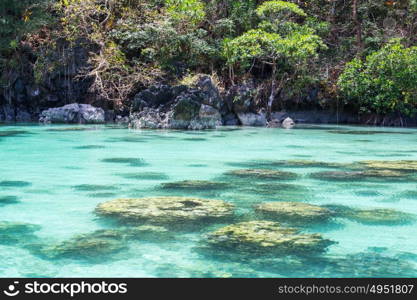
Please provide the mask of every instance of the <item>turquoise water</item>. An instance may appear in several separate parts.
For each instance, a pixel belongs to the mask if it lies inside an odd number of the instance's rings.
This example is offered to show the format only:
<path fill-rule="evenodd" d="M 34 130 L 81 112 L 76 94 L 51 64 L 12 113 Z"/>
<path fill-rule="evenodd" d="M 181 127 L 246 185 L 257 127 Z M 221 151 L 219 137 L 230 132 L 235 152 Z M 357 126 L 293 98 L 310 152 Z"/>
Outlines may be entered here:
<path fill-rule="evenodd" d="M 12 126 L 0 125 L 0 222 L 24 222 L 40 226 L 31 239 L 13 232 L 15 239 L 2 239 L 0 231 L 0 277 L 328 277 L 417 276 L 417 246 L 416 223 L 389 225 L 371 225 L 344 218 L 338 218 L 329 223 L 301 228 L 306 232 L 316 232 L 335 242 L 323 255 L 311 259 L 291 256 L 269 257 L 247 257 L 243 259 L 222 259 L 200 252 L 196 248 L 208 232 L 225 224 L 214 224 L 199 231 L 174 232 L 175 239 L 159 241 L 137 239 L 126 241 L 126 248 L 111 255 L 90 260 L 78 257 L 54 259 L 41 256 L 30 244 L 54 245 L 80 234 L 90 233 L 98 229 L 113 228 L 121 225 L 94 215 L 94 209 L 98 204 L 112 199 L 172 195 L 219 199 L 234 203 L 239 217 L 243 219 L 260 218 L 253 215 L 253 205 L 266 201 L 300 201 L 318 205 L 338 204 L 356 208 L 390 208 L 417 215 L 417 180 L 393 181 L 389 179 L 341 181 L 328 181 L 311 178 L 309 174 L 330 169 L 306 167 L 278 168 L 299 174 L 298 180 L 279 182 L 295 185 L 294 189 L 285 189 L 263 193 L 251 191 L 252 181 L 240 181 L 238 188 L 212 191 L 161 190 L 162 183 L 184 180 L 221 180 L 224 172 L 256 166 L 258 161 L 301 160 L 348 163 L 364 160 L 417 160 L 417 130 L 334 126 L 306 126 L 295 130 L 244 128 L 226 128 L 215 131 L 199 132 L 169 131 L 139 131 L 111 126 Z M 140 158 L 142 163 L 110 163 L 108 158 Z M 259 163 L 259 167 L 264 168 L 265 164 Z"/>

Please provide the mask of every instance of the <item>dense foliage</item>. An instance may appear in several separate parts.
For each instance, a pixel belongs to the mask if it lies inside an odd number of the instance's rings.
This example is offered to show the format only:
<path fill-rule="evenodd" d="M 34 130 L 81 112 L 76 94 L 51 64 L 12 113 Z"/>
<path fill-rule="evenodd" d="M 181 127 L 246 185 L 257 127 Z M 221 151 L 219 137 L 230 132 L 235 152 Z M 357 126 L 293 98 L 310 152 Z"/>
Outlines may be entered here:
<path fill-rule="evenodd" d="M 301 0 L 279 1 L 247 0 L 15 0 L 0 0 L 0 65 L 3 82 L 12 81 L 19 75 L 40 85 L 50 81 L 49 74 L 63 65 L 70 71 L 71 60 L 68 56 L 72 47 L 82 47 L 89 52 L 88 68 L 77 68 L 77 80 L 93 78 L 89 93 L 100 100 L 113 103 L 115 107 L 121 107 L 140 89 L 156 82 L 179 82 L 198 73 L 214 74 L 219 78 L 219 84 L 226 88 L 252 79 L 259 88 L 258 100 L 271 110 L 274 103 L 285 108 L 284 103 L 299 103 L 306 99 L 314 100 L 313 105 L 336 106 L 341 98 L 361 112 L 384 114 L 396 112 L 412 115 L 416 109 L 415 48 L 417 41 L 417 0 Z M 319 91 L 316 97 L 310 97 L 311 90 Z M 30 61 L 20 59 L 30 52 Z M 3 90 L 11 85 L 4 84 Z"/>
<path fill-rule="evenodd" d="M 0 0 L 0 73 L 9 63 L 13 63 L 11 67 L 17 67 L 10 59 L 18 48 L 21 40 L 25 35 L 34 31 L 53 22 L 50 15 L 45 11 L 49 0 L 26 0 L 14 1 Z"/>
<path fill-rule="evenodd" d="M 387 45 L 380 50 L 371 54 L 363 61 L 359 59 L 355 59 L 349 63 L 338 81 L 342 92 L 346 97 L 346 101 L 351 101 L 358 105 L 360 111 L 369 113 L 374 112 L 383 115 L 391 113 L 401 113 L 407 115 L 413 115 L 417 109 L 417 46 L 406 48 L 397 41 Z"/>

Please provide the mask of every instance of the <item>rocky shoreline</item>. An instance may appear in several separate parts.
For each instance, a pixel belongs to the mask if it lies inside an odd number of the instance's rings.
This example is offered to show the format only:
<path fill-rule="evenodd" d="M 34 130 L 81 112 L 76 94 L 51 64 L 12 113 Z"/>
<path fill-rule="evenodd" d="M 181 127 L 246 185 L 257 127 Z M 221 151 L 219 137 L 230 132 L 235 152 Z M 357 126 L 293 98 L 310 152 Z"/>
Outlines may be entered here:
<path fill-rule="evenodd" d="M 129 112 L 120 113 L 87 104 L 73 103 L 58 107 L 52 107 L 44 110 L 30 109 L 24 105 L 12 105 L 6 104 L 0 105 L 0 122 L 38 122 L 47 124 L 53 123 L 88 124 L 121 123 L 128 124 L 130 128 L 139 129 L 173 129 L 196 130 L 213 129 L 219 126 L 279 127 L 292 128 L 296 123 L 317 124 L 353 124 L 399 126 L 417 126 L 417 118 L 404 120 L 395 116 L 388 116 L 381 118 L 374 116 L 359 116 L 352 113 L 317 109 L 273 112 L 268 119 L 264 109 L 255 104 L 249 86 L 239 86 L 230 90 L 225 93 L 221 93 L 210 76 L 202 75 L 191 85 L 178 85 L 174 86 L 161 84 L 144 89 L 133 97 Z"/>

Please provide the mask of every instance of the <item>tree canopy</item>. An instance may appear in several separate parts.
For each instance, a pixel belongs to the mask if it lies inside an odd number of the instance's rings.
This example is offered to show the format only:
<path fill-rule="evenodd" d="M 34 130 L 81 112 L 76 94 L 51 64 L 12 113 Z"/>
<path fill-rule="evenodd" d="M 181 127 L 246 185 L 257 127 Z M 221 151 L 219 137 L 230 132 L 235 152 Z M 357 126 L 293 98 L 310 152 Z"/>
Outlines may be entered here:
<path fill-rule="evenodd" d="M 26 80 L 45 85 L 49 73 L 72 60 L 68 57 L 70 47 L 82 47 L 88 50 L 90 69 L 78 71 L 77 80 L 95 78 L 91 90 L 99 99 L 123 104 L 140 88 L 158 82 L 181 82 L 184 78 L 200 73 L 216 74 L 222 87 L 227 88 L 251 78 L 260 88 L 259 103 L 299 103 L 308 98 L 312 89 L 318 90 L 315 106 L 336 106 L 342 102 L 357 108 L 360 112 L 385 113 L 398 112 L 412 114 L 415 110 L 415 83 L 408 80 L 414 71 L 412 58 L 417 42 L 417 0 L 374 1 L 370 0 L 300 0 L 278 1 L 250 0 L 23 0 L 1 0 L 0 5 L 0 71 L 3 82 L 13 81 L 16 76 L 25 76 Z M 63 41 L 67 41 L 67 51 L 57 51 Z M 385 65 L 381 57 L 396 63 L 395 67 Z"/>

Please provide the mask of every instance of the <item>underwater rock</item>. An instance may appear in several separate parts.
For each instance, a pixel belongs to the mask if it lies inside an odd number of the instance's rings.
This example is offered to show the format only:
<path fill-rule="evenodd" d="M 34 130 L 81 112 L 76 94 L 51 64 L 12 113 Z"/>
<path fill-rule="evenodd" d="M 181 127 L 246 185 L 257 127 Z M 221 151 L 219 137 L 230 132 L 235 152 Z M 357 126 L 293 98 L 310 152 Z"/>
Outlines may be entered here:
<path fill-rule="evenodd" d="M 377 209 L 354 209 L 350 211 L 345 212 L 342 217 L 344 217 L 357 222 L 368 225 L 399 225 L 412 223 L 415 219 L 415 216 L 411 214 L 402 212 L 392 209 L 379 208 Z"/>
<path fill-rule="evenodd" d="M 355 195 L 363 197 L 378 197 L 382 195 L 383 194 L 377 191 L 369 190 L 359 190 L 354 192 L 355 194 Z"/>
<path fill-rule="evenodd" d="M 53 132 L 71 132 L 88 131 L 94 130 L 96 129 L 89 127 L 91 128 L 85 127 L 61 127 L 57 128 L 52 128 L 46 129 L 46 131 Z"/>
<path fill-rule="evenodd" d="M 209 166 L 206 164 L 190 164 L 188 165 L 187 166 L 187 167 L 198 168 L 204 168 Z"/>
<path fill-rule="evenodd" d="M 115 193 L 108 192 L 105 192 L 101 193 L 95 193 L 89 194 L 86 196 L 93 198 L 113 198 L 117 196 L 117 194 Z"/>
<path fill-rule="evenodd" d="M 18 130 L 0 130 L 0 138 L 3 137 L 8 137 L 24 135 L 29 133 L 28 131 Z"/>
<path fill-rule="evenodd" d="M 85 184 L 81 184 L 81 185 L 72 186 L 73 189 L 79 191 L 111 191 L 119 189 L 115 186 L 103 185 Z"/>
<path fill-rule="evenodd" d="M 84 146 L 79 146 L 74 148 L 77 149 L 88 150 L 91 149 L 102 149 L 107 148 L 103 145 L 86 145 Z"/>
<path fill-rule="evenodd" d="M 181 140 L 186 141 L 197 141 L 195 142 L 200 141 L 207 141 L 207 139 L 203 138 L 199 138 L 195 137 L 197 138 L 184 138 Z"/>
<path fill-rule="evenodd" d="M 249 221 L 230 225 L 219 229 L 207 235 L 206 245 L 214 249 L 227 250 L 240 253 L 245 253 L 251 255 L 265 254 L 282 255 L 308 255 L 321 253 L 325 251 L 327 247 L 335 242 L 325 239 L 319 234 L 301 234 L 297 229 L 282 227 L 278 222 L 262 221 Z"/>
<path fill-rule="evenodd" d="M 144 143 L 148 142 L 142 137 L 139 137 L 129 136 L 131 137 L 126 137 L 113 139 L 109 139 L 115 142 L 119 142 L 136 143 Z"/>
<path fill-rule="evenodd" d="M 238 177 L 248 178 L 261 179 L 268 179 L 287 180 L 297 179 L 297 174 L 290 172 L 279 171 L 275 170 L 263 169 L 244 169 L 240 170 L 235 170 L 227 172 L 224 174 L 226 175 Z"/>
<path fill-rule="evenodd" d="M 395 171 L 412 172 L 417 172 L 417 160 L 402 160 L 398 161 L 362 161 L 358 163 L 367 168 L 381 170 L 391 170 Z"/>
<path fill-rule="evenodd" d="M 143 159 L 139 158 L 105 158 L 107 159 L 103 159 L 100 161 L 107 163 L 126 164 L 130 165 L 131 166 L 146 166 L 147 164 Z"/>
<path fill-rule="evenodd" d="M 335 216 L 338 217 L 344 218 L 364 224 L 369 225 L 399 225 L 410 224 L 416 220 L 415 215 L 399 211 L 392 209 L 383 208 L 367 209 L 359 209 L 341 205 L 325 205 L 323 206 L 335 212 Z"/>
<path fill-rule="evenodd" d="M 212 221 L 219 220 L 233 216 L 233 205 L 221 200 L 213 200 L 185 197 L 153 197 L 149 198 L 127 199 L 117 199 L 99 204 L 96 209 L 97 214 L 103 216 L 115 217 L 122 220 L 136 222 L 144 222 L 152 224 L 161 224 L 180 225 L 183 223 L 192 223 L 200 221 Z"/>
<path fill-rule="evenodd" d="M 277 273 L 284 277 L 323 278 L 373 278 L 392 277 L 396 278 L 411 277 L 415 277 L 417 270 L 409 261 L 398 257 L 391 257 L 375 252 L 363 252 L 345 255 L 332 255 L 308 257 L 308 258 L 292 256 L 280 257 L 260 257 L 251 260 L 251 265 L 258 271 Z"/>
<path fill-rule="evenodd" d="M 16 196 L 0 196 L 0 206 L 3 205 L 19 203 L 19 198 Z"/>
<path fill-rule="evenodd" d="M 263 161 L 265 160 L 259 161 L 255 160 L 253 161 L 234 162 L 229 162 L 225 163 L 225 165 L 233 167 L 244 168 L 268 168 L 268 166 L 272 167 L 274 167 L 270 165 L 274 163 L 271 161 Z"/>
<path fill-rule="evenodd" d="M 31 186 L 32 184 L 32 183 L 25 181 L 11 181 L 5 180 L 7 181 L 0 181 L 0 187 L 24 187 Z"/>
<path fill-rule="evenodd" d="M 229 184 L 222 182 L 205 181 L 201 180 L 186 180 L 184 181 L 174 182 L 164 183 L 161 185 L 163 189 L 167 189 L 178 190 L 176 189 L 200 190 L 204 191 L 205 190 L 216 190 L 228 188 Z"/>
<path fill-rule="evenodd" d="M 34 238 L 34 233 L 42 228 L 38 225 L 26 223 L 14 222 L 0 221 L 0 244 L 9 244 L 24 243 L 29 240 Z"/>
<path fill-rule="evenodd" d="M 287 168 L 332 168 L 330 169 L 337 168 L 341 168 L 350 167 L 352 164 L 344 164 L 340 163 L 326 162 L 310 160 L 296 159 L 291 160 L 257 160 L 242 162 L 232 162 L 226 163 L 226 165 L 235 167 L 250 168 L 266 168 L 273 169 L 278 167 Z"/>
<path fill-rule="evenodd" d="M 385 134 L 413 134 L 410 132 L 401 132 L 395 131 L 397 132 L 385 131 L 364 131 L 356 130 L 330 130 L 328 131 L 329 133 L 338 134 L 359 135 L 366 135 Z"/>
<path fill-rule="evenodd" d="M 16 222 L 0 221 L 0 233 L 13 233 L 17 234 L 26 233 L 32 233 L 36 231 L 40 230 L 41 226 L 27 223 Z"/>
<path fill-rule="evenodd" d="M 242 192 L 259 194 L 266 195 L 279 195 L 283 193 L 289 193 L 296 192 L 294 193 L 300 194 L 308 192 L 309 190 L 305 187 L 301 185 L 292 184 L 278 183 L 261 183 L 263 184 L 256 183 L 250 184 L 252 185 L 242 187 L 241 190 Z"/>
<path fill-rule="evenodd" d="M 158 172 L 144 172 L 142 173 L 130 173 L 116 174 L 119 176 L 127 179 L 146 180 L 166 180 L 170 178 L 166 175 L 166 174 Z"/>
<path fill-rule="evenodd" d="M 128 238 L 133 239 L 138 239 L 142 240 L 160 242 L 175 239 L 175 236 L 173 232 L 162 226 L 148 225 L 141 225 L 143 226 L 131 227 L 125 230 Z"/>
<path fill-rule="evenodd" d="M 68 240 L 56 245 L 43 247 L 41 250 L 42 254 L 49 258 L 73 258 L 96 259 L 100 259 L 104 256 L 116 253 L 126 248 L 126 244 L 125 242 L 126 236 L 122 231 L 116 230 L 98 230 L 91 233 L 78 235 Z"/>
<path fill-rule="evenodd" d="M 408 179 L 408 176 L 401 172 L 390 170 L 367 170 L 365 171 L 328 171 L 315 173 L 311 174 L 311 178 L 322 180 L 345 181 L 357 180 L 370 179 Z"/>
<path fill-rule="evenodd" d="M 280 167 L 299 168 L 339 168 L 347 166 L 345 165 L 347 164 L 328 162 L 317 161 L 311 160 L 305 160 L 299 159 L 301 160 L 290 160 L 272 161 L 268 162 L 268 161 L 263 162 L 264 165 L 269 165 L 273 167 Z"/>
<path fill-rule="evenodd" d="M 327 267 L 329 268 L 330 274 L 338 274 L 343 277 L 360 277 L 364 278 L 367 277 L 371 278 L 392 277 L 398 278 L 407 277 L 414 277 L 417 271 L 410 263 L 405 260 L 393 257 L 386 256 L 373 252 L 364 252 L 362 253 L 352 254 L 329 261 Z"/>
<path fill-rule="evenodd" d="M 305 203 L 295 202 L 269 202 L 260 204 L 255 207 L 255 211 L 260 214 L 266 217 L 271 218 L 277 221 L 289 222 L 302 224 L 304 223 L 325 221 L 332 217 L 333 213 L 332 211 L 326 208 L 318 206 Z"/>
<path fill-rule="evenodd" d="M 401 197 L 409 199 L 417 200 L 417 191 L 413 191 L 409 190 L 411 191 L 406 191 L 400 194 L 400 198 Z"/>
<path fill-rule="evenodd" d="M 239 188 L 236 190 L 244 195 L 249 196 L 253 198 L 254 196 L 260 200 L 264 199 L 269 201 L 272 199 L 279 201 L 304 201 L 311 198 L 311 194 L 309 189 L 302 185 L 292 184 L 286 184 L 273 182 L 269 181 L 270 183 L 261 183 L 241 184 L 237 183 Z"/>

